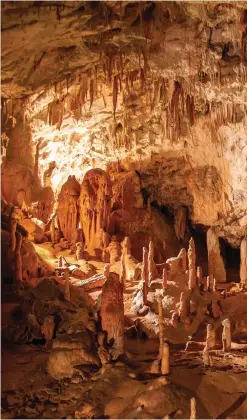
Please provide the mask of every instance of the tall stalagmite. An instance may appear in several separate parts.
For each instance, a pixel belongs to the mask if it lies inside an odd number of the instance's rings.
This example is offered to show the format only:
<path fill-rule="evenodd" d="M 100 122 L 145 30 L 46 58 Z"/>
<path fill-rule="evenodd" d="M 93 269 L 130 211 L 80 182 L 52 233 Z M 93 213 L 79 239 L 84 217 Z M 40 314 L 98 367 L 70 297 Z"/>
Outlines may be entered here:
<path fill-rule="evenodd" d="M 207 238 L 208 260 L 208 271 L 209 275 L 211 275 L 215 278 L 217 282 L 221 283 L 226 281 L 226 271 L 225 269 L 223 260 L 220 252 L 219 239 L 216 228 L 212 227 L 207 231 Z"/>
<path fill-rule="evenodd" d="M 60 228 L 65 239 L 71 241 L 75 233 L 77 227 L 79 215 L 78 210 L 78 200 L 80 193 L 80 185 L 74 176 L 69 176 L 67 181 L 62 187 L 60 193 L 58 197 L 58 203 L 57 214 Z"/>
<path fill-rule="evenodd" d="M 80 221 L 84 233 L 87 250 L 91 256 L 97 254 L 97 249 L 101 249 L 102 243 L 102 230 L 108 233 L 110 218 L 111 203 L 110 200 L 112 187 L 110 179 L 107 173 L 100 169 L 93 169 L 88 171 L 85 176 L 81 186 L 80 201 Z"/>

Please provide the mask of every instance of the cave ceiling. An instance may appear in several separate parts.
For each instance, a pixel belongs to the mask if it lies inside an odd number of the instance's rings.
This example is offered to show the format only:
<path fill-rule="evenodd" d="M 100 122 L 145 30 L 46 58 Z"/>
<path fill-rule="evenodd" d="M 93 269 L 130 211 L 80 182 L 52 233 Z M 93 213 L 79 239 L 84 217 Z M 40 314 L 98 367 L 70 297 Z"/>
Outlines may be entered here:
<path fill-rule="evenodd" d="M 247 2 L 123 2 L 43 1 L 25 2 L 2 2 L 2 110 L 5 118 L 19 116 L 31 129 L 33 154 L 39 149 L 39 175 L 43 185 L 51 185 L 57 195 L 69 175 L 73 174 L 81 182 L 86 171 L 94 167 L 107 168 L 119 161 L 123 170 L 136 170 L 140 177 L 142 187 L 152 202 L 173 208 L 183 205 L 189 207 L 191 220 L 196 224 L 217 225 L 221 234 L 236 247 L 247 228 L 247 120 L 246 116 L 247 98 L 247 41 Z M 13 127 L 5 123 L 4 129 L 8 137 Z"/>

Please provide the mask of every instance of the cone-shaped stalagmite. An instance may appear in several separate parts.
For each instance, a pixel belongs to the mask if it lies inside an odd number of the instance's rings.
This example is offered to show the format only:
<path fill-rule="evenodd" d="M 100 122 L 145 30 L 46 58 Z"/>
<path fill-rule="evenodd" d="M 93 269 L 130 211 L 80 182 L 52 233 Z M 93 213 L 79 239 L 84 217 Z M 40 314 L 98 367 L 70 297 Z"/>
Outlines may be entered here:
<path fill-rule="evenodd" d="M 194 397 L 192 399 L 191 397 L 190 404 L 190 419 L 192 420 L 196 419 L 196 401 Z"/>
<path fill-rule="evenodd" d="M 208 260 L 208 271 L 209 275 L 212 275 L 214 279 L 215 278 L 217 282 L 221 283 L 226 281 L 226 271 L 225 269 L 223 260 L 220 252 L 219 239 L 216 228 L 212 227 L 207 231 L 207 238 Z"/>
<path fill-rule="evenodd" d="M 143 290 L 143 294 L 144 304 L 147 305 L 147 299 L 149 282 L 148 263 L 148 252 L 147 248 L 143 247 L 143 257 L 142 274 Z"/>
<path fill-rule="evenodd" d="M 247 283 L 247 237 L 246 237 L 241 241 L 240 252 L 240 279 L 241 283 Z"/>
<path fill-rule="evenodd" d="M 80 193 L 80 185 L 74 176 L 69 176 L 67 181 L 62 187 L 60 193 L 58 197 L 58 203 L 57 214 L 59 222 L 59 225 L 65 239 L 71 241 L 75 233 L 79 219 L 78 204 L 78 200 Z"/>

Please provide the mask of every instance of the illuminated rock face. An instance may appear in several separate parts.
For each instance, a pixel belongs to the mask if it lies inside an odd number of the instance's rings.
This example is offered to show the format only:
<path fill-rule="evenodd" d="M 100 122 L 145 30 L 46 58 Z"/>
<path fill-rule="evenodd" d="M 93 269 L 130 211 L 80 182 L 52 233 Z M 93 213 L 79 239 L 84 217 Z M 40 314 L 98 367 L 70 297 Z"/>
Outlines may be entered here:
<path fill-rule="evenodd" d="M 81 186 L 80 199 L 80 222 L 84 233 L 86 248 L 90 255 L 94 255 L 97 253 L 97 249 L 101 249 L 102 243 L 102 229 L 107 233 L 109 229 L 111 206 L 111 192 L 112 190 L 110 178 L 106 172 L 100 169 L 93 169 L 88 171 L 85 176 Z"/>
<path fill-rule="evenodd" d="M 78 206 L 78 200 L 80 192 L 80 185 L 74 176 L 70 176 L 67 181 L 62 187 L 61 191 L 58 197 L 58 205 L 57 212 L 59 223 L 60 229 L 65 239 L 71 241 L 75 233 L 79 219 Z"/>

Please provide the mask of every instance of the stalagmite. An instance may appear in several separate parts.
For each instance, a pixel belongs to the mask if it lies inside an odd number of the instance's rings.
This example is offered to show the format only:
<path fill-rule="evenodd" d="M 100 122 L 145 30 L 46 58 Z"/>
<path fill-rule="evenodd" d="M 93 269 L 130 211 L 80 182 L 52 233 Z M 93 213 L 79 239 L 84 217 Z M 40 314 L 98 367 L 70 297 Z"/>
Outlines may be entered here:
<path fill-rule="evenodd" d="M 213 292 L 216 292 L 218 290 L 217 285 L 217 281 L 214 277 L 213 282 Z"/>
<path fill-rule="evenodd" d="M 124 315 L 123 292 L 123 286 L 120 282 L 117 274 L 111 272 L 109 276 L 105 282 L 102 290 L 101 307 L 100 313 L 101 317 L 103 331 L 107 332 L 107 337 L 108 343 L 112 338 L 114 339 L 113 350 L 114 353 L 112 354 L 114 359 L 124 352 Z"/>
<path fill-rule="evenodd" d="M 65 272 L 65 282 L 64 297 L 66 301 L 70 301 L 70 286 L 69 275 L 69 271 L 66 267 Z"/>
<path fill-rule="evenodd" d="M 230 321 L 228 318 L 222 321 L 223 328 L 222 337 L 222 342 L 223 350 L 224 352 L 228 352 L 231 351 L 231 326 Z"/>
<path fill-rule="evenodd" d="M 148 251 L 146 247 L 143 247 L 143 255 L 142 274 L 143 290 L 143 294 L 144 304 L 147 305 L 147 299 L 149 283 L 149 279 L 148 264 Z"/>
<path fill-rule="evenodd" d="M 192 289 L 196 286 L 196 278 L 195 265 L 196 261 L 195 246 L 193 238 L 191 238 L 189 244 L 188 256 L 188 260 L 189 264 L 188 263 L 189 269 L 189 288 Z"/>
<path fill-rule="evenodd" d="M 190 419 L 193 420 L 191 419 L 196 419 L 196 400 L 193 396 L 193 398 L 191 398 L 190 403 Z"/>
<path fill-rule="evenodd" d="M 199 285 L 203 283 L 203 275 L 202 268 L 199 266 L 198 265 L 196 275 L 197 281 Z"/>
<path fill-rule="evenodd" d="M 241 283 L 247 283 L 247 237 L 246 237 L 241 241 L 240 250 L 240 279 Z"/>
<path fill-rule="evenodd" d="M 207 344 L 204 348 L 202 355 L 203 360 L 203 364 L 206 366 L 210 366 L 210 357 L 209 350 L 207 346 Z"/>
<path fill-rule="evenodd" d="M 61 235 L 60 235 L 58 219 L 57 216 L 54 216 L 51 221 L 50 231 L 51 233 L 51 240 L 53 244 L 57 244 L 59 242 Z"/>
<path fill-rule="evenodd" d="M 177 313 L 175 312 L 173 312 L 172 317 L 170 323 L 171 326 L 175 328 L 177 327 L 179 321 L 179 317 Z"/>
<path fill-rule="evenodd" d="M 16 233 L 17 221 L 14 217 L 10 217 L 10 248 L 12 252 L 14 252 L 16 248 Z"/>
<path fill-rule="evenodd" d="M 125 292 L 126 288 L 126 271 L 125 260 L 125 256 L 122 252 L 122 254 L 120 262 L 120 281 L 123 285 L 123 289 Z"/>
<path fill-rule="evenodd" d="M 41 327 L 41 332 L 43 333 L 46 340 L 51 340 L 53 337 L 55 325 L 54 318 L 54 316 L 46 316 Z"/>
<path fill-rule="evenodd" d="M 185 292 L 181 292 L 179 306 L 179 316 L 181 321 L 184 322 L 187 318 L 188 313 L 187 308 L 187 302 Z"/>
<path fill-rule="evenodd" d="M 214 329 L 212 324 L 208 324 L 207 327 L 206 344 L 207 348 L 210 349 L 215 347 L 216 343 L 216 333 Z"/>
<path fill-rule="evenodd" d="M 158 273 L 157 268 L 154 261 L 154 246 L 152 241 L 150 241 L 149 244 L 148 261 L 149 280 L 149 286 L 151 282 L 151 281 L 155 280 L 158 276 Z"/>
<path fill-rule="evenodd" d="M 181 268 L 181 272 L 184 273 L 186 272 L 187 268 L 187 256 L 186 249 L 184 248 L 182 248 L 179 253 L 177 257 L 181 259 L 181 265 L 180 263 Z"/>
<path fill-rule="evenodd" d="M 165 343 L 164 341 L 162 351 L 161 367 L 161 371 L 162 375 L 168 375 L 169 373 L 169 345 L 166 341 Z"/>
<path fill-rule="evenodd" d="M 21 234 L 18 232 L 15 233 L 16 237 L 15 258 L 15 279 L 17 283 L 21 283 L 23 279 L 22 278 L 22 260 L 21 253 L 22 239 L 23 239 Z"/>
<path fill-rule="evenodd" d="M 131 244 L 130 239 L 129 237 L 125 237 L 122 243 L 122 250 L 123 254 L 129 256 L 127 255 L 131 255 Z"/>
<path fill-rule="evenodd" d="M 225 269 L 223 260 L 220 252 L 219 239 L 218 234 L 216 228 L 212 227 L 207 231 L 207 238 L 208 260 L 208 271 L 209 275 L 212 275 L 217 281 L 221 283 L 226 281 L 226 271 Z"/>
<path fill-rule="evenodd" d="M 158 302 L 158 313 L 159 331 L 159 342 L 160 340 L 159 349 L 159 355 L 161 359 L 163 354 L 164 336 L 164 326 L 163 315 L 162 298 L 160 295 L 157 300 Z"/>
<path fill-rule="evenodd" d="M 76 242 L 76 259 L 79 260 L 83 259 L 84 255 L 84 244 L 82 242 L 78 242 L 77 244 Z"/>
<path fill-rule="evenodd" d="M 104 171 L 100 169 L 91 169 L 85 175 L 81 186 L 80 199 L 80 218 L 81 226 L 84 232 L 86 248 L 90 255 L 96 255 L 97 249 L 102 249 L 102 230 L 107 233 L 109 233 L 109 228 L 111 208 L 111 202 L 110 198 L 112 194 L 112 187 L 109 175 Z"/>
<path fill-rule="evenodd" d="M 58 197 L 58 203 L 57 214 L 60 228 L 63 234 L 64 238 L 70 241 L 73 239 L 78 224 L 79 218 L 78 200 L 80 193 L 80 185 L 74 176 L 69 176 L 67 181 L 62 187 Z"/>
<path fill-rule="evenodd" d="M 162 276 L 163 278 L 163 290 L 167 289 L 168 287 L 167 280 L 168 282 L 168 277 L 166 269 L 164 267 Z"/>
<path fill-rule="evenodd" d="M 206 291 L 210 291 L 210 285 L 211 281 L 210 283 L 210 278 L 211 277 L 207 276 L 206 281 Z"/>

